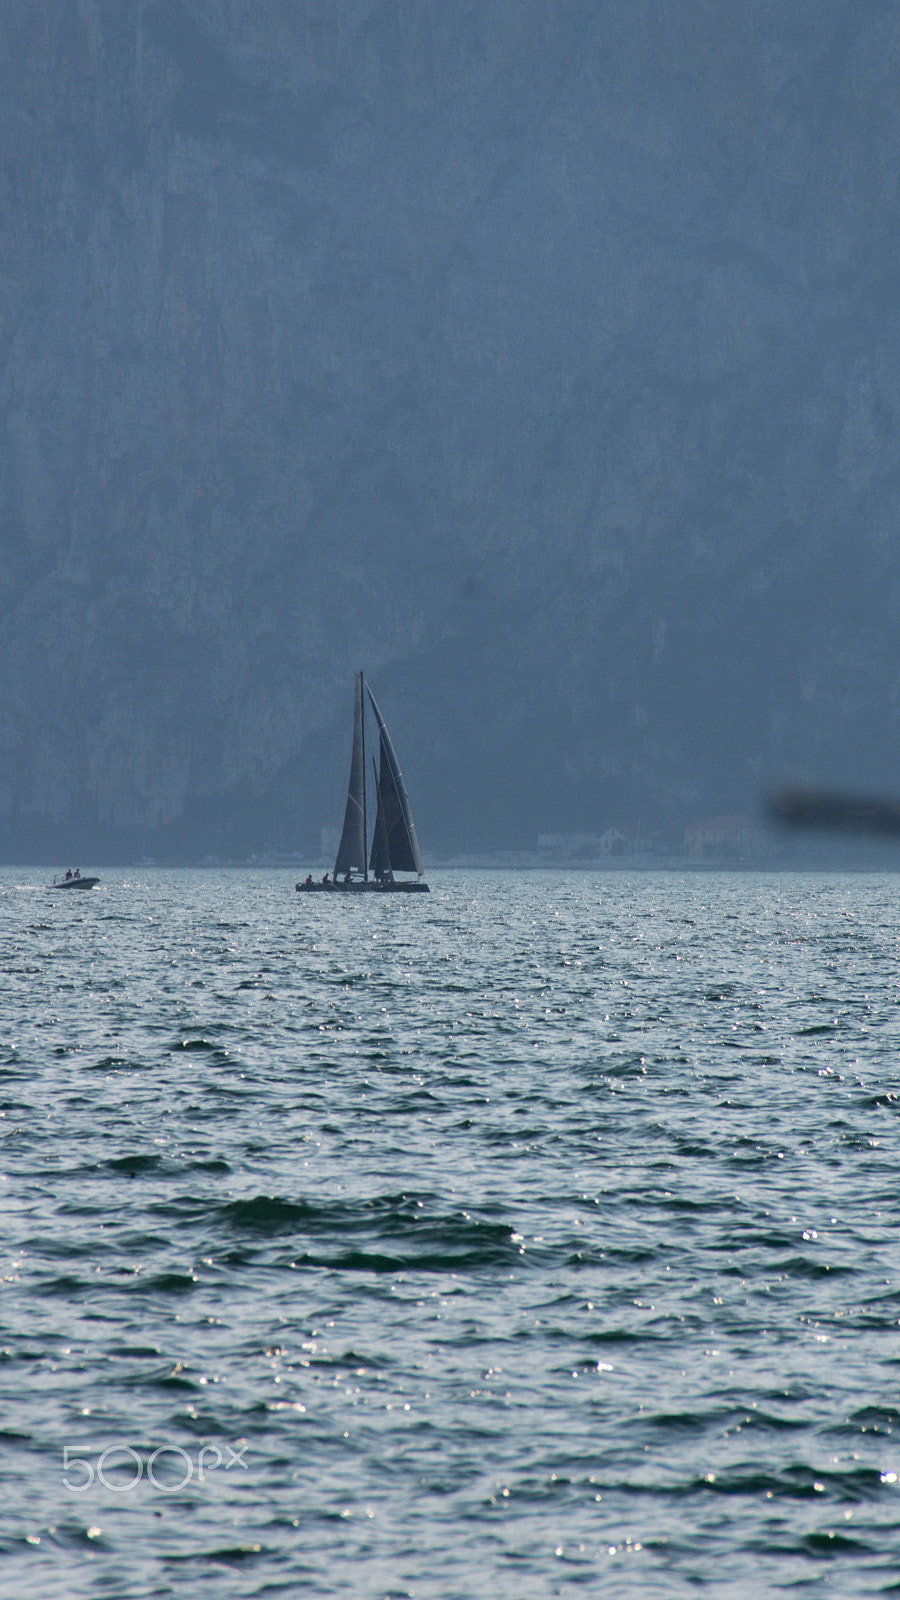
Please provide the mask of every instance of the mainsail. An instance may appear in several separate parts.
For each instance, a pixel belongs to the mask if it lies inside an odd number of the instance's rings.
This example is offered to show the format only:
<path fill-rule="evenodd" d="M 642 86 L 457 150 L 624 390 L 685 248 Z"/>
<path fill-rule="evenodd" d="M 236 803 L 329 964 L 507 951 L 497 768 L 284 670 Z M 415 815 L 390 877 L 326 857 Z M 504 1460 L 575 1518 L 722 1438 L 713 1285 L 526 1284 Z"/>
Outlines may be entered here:
<path fill-rule="evenodd" d="M 380 745 L 380 762 L 377 780 L 377 811 L 370 866 L 379 878 L 392 871 L 410 871 L 422 876 L 424 869 L 402 774 L 386 727 L 368 683 L 366 688 L 379 731 Z"/>
<path fill-rule="evenodd" d="M 334 870 L 334 877 L 354 872 L 366 873 L 366 824 L 364 727 L 363 718 L 363 675 L 360 671 L 355 680 L 354 727 L 349 785 L 342 833 Z"/>

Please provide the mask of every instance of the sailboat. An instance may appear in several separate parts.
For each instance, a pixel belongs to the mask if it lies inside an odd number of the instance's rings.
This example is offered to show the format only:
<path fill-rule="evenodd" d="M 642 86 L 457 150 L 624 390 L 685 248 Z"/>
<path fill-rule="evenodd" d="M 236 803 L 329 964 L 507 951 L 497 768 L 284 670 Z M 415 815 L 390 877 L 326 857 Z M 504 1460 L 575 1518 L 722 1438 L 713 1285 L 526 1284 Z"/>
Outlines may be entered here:
<path fill-rule="evenodd" d="M 342 833 L 331 880 L 326 872 L 322 880 L 314 882 L 311 875 L 296 885 L 297 892 L 428 892 L 428 884 L 423 881 L 424 868 L 402 773 L 384 720 L 370 688 L 360 671 L 355 677 L 354 724 L 349 783 Z M 379 743 L 379 766 L 372 760 L 376 808 L 371 847 L 367 849 L 367 798 L 364 708 L 366 696 L 375 719 Z M 415 879 L 397 879 L 395 873 L 416 873 Z"/>

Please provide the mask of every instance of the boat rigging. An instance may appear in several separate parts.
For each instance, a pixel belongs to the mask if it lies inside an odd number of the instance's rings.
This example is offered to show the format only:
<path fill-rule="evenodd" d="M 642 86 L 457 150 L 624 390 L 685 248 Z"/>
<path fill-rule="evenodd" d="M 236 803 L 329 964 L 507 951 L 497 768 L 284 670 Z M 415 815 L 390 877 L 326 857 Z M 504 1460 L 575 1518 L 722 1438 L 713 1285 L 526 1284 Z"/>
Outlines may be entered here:
<path fill-rule="evenodd" d="M 390 736 L 371 690 L 360 671 L 355 678 L 354 721 L 350 771 L 343 827 L 332 876 L 325 873 L 321 881 L 314 881 L 311 874 L 295 887 L 298 892 L 428 892 L 428 884 L 423 881 L 424 867 L 403 777 Z M 365 719 L 365 697 L 375 718 L 379 745 L 379 765 L 372 761 L 376 808 L 371 847 L 367 848 L 367 805 Z M 395 873 L 416 873 L 415 879 L 396 879 Z"/>

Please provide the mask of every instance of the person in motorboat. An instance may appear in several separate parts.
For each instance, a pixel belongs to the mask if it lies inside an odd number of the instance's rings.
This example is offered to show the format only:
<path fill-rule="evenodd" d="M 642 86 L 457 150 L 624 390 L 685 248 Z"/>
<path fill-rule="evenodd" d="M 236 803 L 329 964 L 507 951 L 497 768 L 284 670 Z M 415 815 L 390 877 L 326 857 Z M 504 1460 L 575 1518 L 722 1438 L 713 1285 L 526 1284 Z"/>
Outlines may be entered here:
<path fill-rule="evenodd" d="M 312 873 L 308 873 L 304 886 L 307 887 L 311 886 L 313 882 Z"/>
<path fill-rule="evenodd" d="M 70 881 L 73 876 L 72 869 L 67 869 L 65 876 L 65 881 Z"/>

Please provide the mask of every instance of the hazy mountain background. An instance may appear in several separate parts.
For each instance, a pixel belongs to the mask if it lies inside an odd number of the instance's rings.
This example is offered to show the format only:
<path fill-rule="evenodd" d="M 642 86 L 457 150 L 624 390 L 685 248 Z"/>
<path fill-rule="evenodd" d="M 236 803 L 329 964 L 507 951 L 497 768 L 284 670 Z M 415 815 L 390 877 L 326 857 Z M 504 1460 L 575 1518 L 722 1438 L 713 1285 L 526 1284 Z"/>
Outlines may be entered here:
<path fill-rule="evenodd" d="M 354 670 L 366 668 L 399 747 L 425 850 L 531 845 L 537 832 L 633 821 L 674 829 L 711 811 L 749 809 L 774 773 L 880 788 L 900 788 L 900 7 L 888 0 L 85 0 L 0 0 L 0 855 L 126 859 L 130 852 L 235 852 L 309 845 L 342 813 Z"/>

